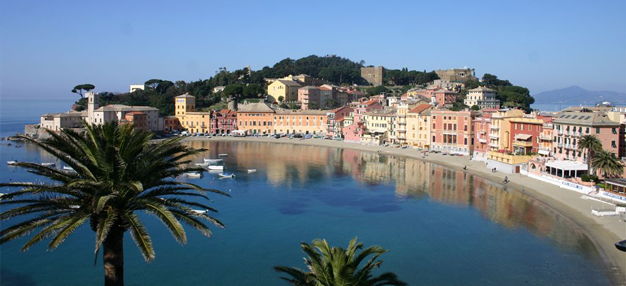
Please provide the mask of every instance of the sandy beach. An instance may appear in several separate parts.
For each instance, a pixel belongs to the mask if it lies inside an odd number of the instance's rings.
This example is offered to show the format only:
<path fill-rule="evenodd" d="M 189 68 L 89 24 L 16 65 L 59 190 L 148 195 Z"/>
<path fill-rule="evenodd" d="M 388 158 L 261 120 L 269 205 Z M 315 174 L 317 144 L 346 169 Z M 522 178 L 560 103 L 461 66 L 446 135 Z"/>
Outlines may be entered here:
<path fill-rule="evenodd" d="M 457 170 L 466 172 L 497 182 L 502 182 L 506 175 L 509 179 L 508 188 L 521 192 L 542 202 L 565 216 L 581 227 L 589 235 L 596 245 L 605 261 L 609 274 L 615 285 L 626 285 L 626 253 L 620 251 L 615 248 L 614 243 L 621 240 L 626 239 L 626 223 L 618 217 L 598 217 L 591 214 L 591 207 L 610 207 L 606 203 L 582 199 L 580 193 L 572 191 L 518 174 L 512 175 L 501 173 L 492 173 L 490 169 L 486 168 L 484 162 L 471 161 L 468 156 L 458 157 L 453 157 L 430 153 L 425 158 L 421 158 L 421 153 L 414 149 L 404 149 L 388 147 L 362 145 L 355 143 L 348 143 L 340 141 L 316 139 L 303 140 L 283 138 L 277 139 L 270 137 L 219 137 L 215 138 L 197 137 L 189 137 L 184 140 L 232 141 L 263 142 L 318 146 L 337 148 L 346 148 L 369 152 L 376 152 L 380 149 L 382 154 L 398 156 L 404 156 L 437 164 Z M 467 169 L 463 170 L 466 165 Z"/>

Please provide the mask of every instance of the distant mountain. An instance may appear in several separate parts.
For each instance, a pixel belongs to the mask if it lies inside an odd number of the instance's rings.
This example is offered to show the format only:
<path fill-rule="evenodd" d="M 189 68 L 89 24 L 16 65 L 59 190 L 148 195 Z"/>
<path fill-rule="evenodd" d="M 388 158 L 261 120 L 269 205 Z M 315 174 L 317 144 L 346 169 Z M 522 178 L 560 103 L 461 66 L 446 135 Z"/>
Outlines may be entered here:
<path fill-rule="evenodd" d="M 534 95 L 535 103 L 545 104 L 545 103 L 568 104 L 572 105 L 585 104 L 594 104 L 605 101 L 608 101 L 614 104 L 626 104 L 626 93 L 615 92 L 611 91 L 589 91 L 577 86 L 572 86 L 566 88 L 542 92 Z"/>

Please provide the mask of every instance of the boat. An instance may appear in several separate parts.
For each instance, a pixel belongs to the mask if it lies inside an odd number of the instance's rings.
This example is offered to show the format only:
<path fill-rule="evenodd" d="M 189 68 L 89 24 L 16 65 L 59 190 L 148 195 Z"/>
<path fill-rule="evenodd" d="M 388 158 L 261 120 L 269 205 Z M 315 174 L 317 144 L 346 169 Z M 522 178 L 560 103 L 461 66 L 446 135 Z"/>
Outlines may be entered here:
<path fill-rule="evenodd" d="M 221 177 L 224 178 L 235 178 L 235 175 L 232 173 L 221 173 L 217 175 Z"/>
<path fill-rule="evenodd" d="M 206 163 L 213 164 L 218 163 L 223 161 L 223 159 L 210 159 L 204 158 L 204 162 Z"/>
<path fill-rule="evenodd" d="M 42 166 L 54 166 L 55 164 L 56 163 L 51 163 L 47 162 L 49 163 L 41 163 Z"/>
<path fill-rule="evenodd" d="M 222 154 L 218 154 L 218 156 L 223 157 L 228 156 L 228 154 L 224 153 L 220 153 Z"/>
<path fill-rule="evenodd" d="M 18 162 L 19 161 L 11 160 L 6 162 L 8 163 L 6 164 L 11 165 L 16 165 Z"/>
<path fill-rule="evenodd" d="M 191 210 L 191 211 L 197 214 L 207 214 L 208 212 L 208 210 L 196 210 L 195 209 Z"/>
<path fill-rule="evenodd" d="M 72 167 L 68 166 L 63 166 L 63 170 L 68 171 L 70 171 L 74 172 L 75 171 Z"/>
<path fill-rule="evenodd" d="M 616 243 L 615 242 L 615 247 L 621 251 L 622 251 L 626 252 L 626 240 L 621 240 L 623 241 L 620 241 Z"/>
<path fill-rule="evenodd" d="M 202 173 L 200 172 L 187 172 L 189 173 L 185 173 L 185 176 L 189 178 L 200 178 L 202 177 Z"/>
<path fill-rule="evenodd" d="M 196 166 L 200 166 L 205 167 L 209 165 L 209 163 L 205 162 L 203 163 L 195 163 Z"/>
<path fill-rule="evenodd" d="M 224 166 L 222 165 L 209 165 L 208 168 L 210 170 L 223 170 L 224 168 Z"/>
<path fill-rule="evenodd" d="M 248 169 L 247 171 L 248 173 L 252 173 L 256 172 L 256 169 Z"/>

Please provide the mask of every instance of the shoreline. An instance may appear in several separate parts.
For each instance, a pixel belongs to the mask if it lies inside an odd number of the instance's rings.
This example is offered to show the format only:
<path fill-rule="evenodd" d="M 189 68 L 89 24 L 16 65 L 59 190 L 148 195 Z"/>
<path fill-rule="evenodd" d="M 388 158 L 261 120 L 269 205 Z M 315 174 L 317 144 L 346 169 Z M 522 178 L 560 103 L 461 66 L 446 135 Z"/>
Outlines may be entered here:
<path fill-rule="evenodd" d="M 271 137 L 187 137 L 182 141 L 218 141 L 275 143 L 349 149 L 367 152 L 377 152 L 381 149 L 381 154 L 406 157 L 440 165 L 457 171 L 466 172 L 493 182 L 499 183 L 503 181 L 504 176 L 508 176 L 510 181 L 508 187 L 519 192 L 523 189 L 525 194 L 550 207 L 581 228 L 589 237 L 594 244 L 607 269 L 605 269 L 613 285 L 626 285 L 626 253 L 622 252 L 615 248 L 614 243 L 626 238 L 626 222 L 621 221 L 619 217 L 598 217 L 591 215 L 591 207 L 602 207 L 607 205 L 593 200 L 583 200 L 580 193 L 560 188 L 554 185 L 537 180 L 518 174 L 493 173 L 485 167 L 483 162 L 469 160 L 469 156 L 455 157 L 444 156 L 440 154 L 430 153 L 425 158 L 421 158 L 421 153 L 411 148 L 404 149 L 388 147 L 365 145 L 332 140 L 314 139 L 303 140 L 282 138 L 278 139 Z M 462 170 L 464 166 L 468 166 L 466 170 Z"/>

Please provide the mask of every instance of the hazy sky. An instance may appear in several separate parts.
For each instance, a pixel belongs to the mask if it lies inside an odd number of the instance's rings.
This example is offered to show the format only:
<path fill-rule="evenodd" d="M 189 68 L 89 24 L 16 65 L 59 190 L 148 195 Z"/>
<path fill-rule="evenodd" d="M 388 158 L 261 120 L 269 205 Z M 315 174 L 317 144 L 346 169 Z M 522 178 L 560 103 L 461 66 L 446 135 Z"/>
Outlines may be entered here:
<path fill-rule="evenodd" d="M 70 91 L 75 84 L 93 83 L 98 91 L 127 91 L 130 83 L 141 83 L 152 78 L 189 81 L 208 78 L 223 66 L 233 70 L 249 65 L 255 70 L 274 63 L 286 57 L 297 58 L 314 54 L 320 55 L 333 54 L 374 65 L 421 70 L 431 70 L 466 66 L 476 69 L 477 75 L 491 73 L 516 84 L 528 87 L 533 93 L 575 85 L 591 90 L 626 91 L 626 0 L 605 1 L 297 1 L 55 1 L 0 0 L 0 95 L 4 98 L 74 98 Z"/>

